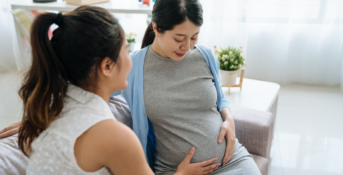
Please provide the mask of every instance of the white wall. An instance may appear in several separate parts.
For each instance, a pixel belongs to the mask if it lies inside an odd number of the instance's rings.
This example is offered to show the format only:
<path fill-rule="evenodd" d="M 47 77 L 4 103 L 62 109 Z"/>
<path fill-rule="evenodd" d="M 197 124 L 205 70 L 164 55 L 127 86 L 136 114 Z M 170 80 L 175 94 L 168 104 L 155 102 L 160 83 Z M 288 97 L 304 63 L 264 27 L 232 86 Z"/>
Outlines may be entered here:
<path fill-rule="evenodd" d="M 12 34 L 11 30 L 13 29 L 13 20 L 11 14 L 7 5 L 6 0 L 1 0 L 0 5 L 0 72 L 4 71 L 9 70 L 17 69 L 15 57 L 13 51 L 13 47 Z"/>

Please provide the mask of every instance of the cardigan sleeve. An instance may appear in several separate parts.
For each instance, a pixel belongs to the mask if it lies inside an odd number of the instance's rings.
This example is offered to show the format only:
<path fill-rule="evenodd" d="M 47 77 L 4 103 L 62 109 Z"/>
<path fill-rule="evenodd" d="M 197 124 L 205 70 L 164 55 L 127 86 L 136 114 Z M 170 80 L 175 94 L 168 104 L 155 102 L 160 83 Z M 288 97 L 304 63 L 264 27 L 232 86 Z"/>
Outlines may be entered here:
<path fill-rule="evenodd" d="M 213 59 L 214 57 L 215 65 L 215 70 L 217 74 L 218 84 L 220 91 L 221 92 L 219 92 L 222 98 L 221 102 L 220 111 L 223 108 L 228 108 L 230 109 L 229 105 L 229 101 L 228 100 L 225 96 L 222 90 L 221 76 L 220 71 L 219 65 L 219 61 L 216 55 L 212 50 L 211 52 Z"/>

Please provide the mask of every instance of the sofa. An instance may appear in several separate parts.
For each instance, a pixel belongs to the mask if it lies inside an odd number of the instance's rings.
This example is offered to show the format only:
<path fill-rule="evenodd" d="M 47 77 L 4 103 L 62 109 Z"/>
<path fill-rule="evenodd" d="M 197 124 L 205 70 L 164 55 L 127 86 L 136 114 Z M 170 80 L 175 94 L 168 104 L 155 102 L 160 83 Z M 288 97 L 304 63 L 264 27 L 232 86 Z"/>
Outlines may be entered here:
<path fill-rule="evenodd" d="M 241 144 L 246 147 L 246 148 L 252 156 L 258 167 L 263 175 L 267 175 L 270 161 L 270 153 L 273 136 L 273 122 L 274 118 L 272 114 L 270 113 L 259 111 L 242 107 L 231 105 L 231 110 L 235 122 L 236 136 Z M 17 143 L 17 134 L 8 138 L 0 139 L 0 175 L 24 175 L 26 167 L 29 161 L 29 159 L 22 154 L 19 149 Z M 132 128 L 132 121 L 130 111 L 123 97 L 119 96 L 115 97 L 111 97 L 109 105 L 111 110 L 114 114 L 121 114 L 116 116 L 128 116 L 130 117 L 115 118 L 119 121 Z"/>
<path fill-rule="evenodd" d="M 260 170 L 262 175 L 267 175 L 269 167 L 270 161 L 270 155 L 273 137 L 274 117 L 272 113 L 260 111 L 252 109 L 231 105 L 231 111 L 235 122 L 236 136 L 239 141 L 248 151 L 252 155 L 255 162 Z"/>

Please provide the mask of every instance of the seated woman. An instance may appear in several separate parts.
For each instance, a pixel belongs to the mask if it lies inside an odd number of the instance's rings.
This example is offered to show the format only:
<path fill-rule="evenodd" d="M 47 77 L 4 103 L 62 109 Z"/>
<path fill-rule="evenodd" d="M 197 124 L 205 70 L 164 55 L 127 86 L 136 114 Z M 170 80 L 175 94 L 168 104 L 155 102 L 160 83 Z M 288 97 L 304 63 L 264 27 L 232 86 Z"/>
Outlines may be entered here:
<path fill-rule="evenodd" d="M 21 121 L 19 121 L 7 127 L 0 131 L 0 175 L 25 175 L 27 166 L 29 163 L 29 158 L 22 153 L 18 146 L 18 131 Z M 124 124 L 132 129 L 132 119 L 131 115 L 130 110 L 124 98 L 120 95 L 116 96 L 112 96 L 110 99 L 108 104 L 113 115 L 115 119 L 119 122 Z"/>
<path fill-rule="evenodd" d="M 29 156 L 30 160 L 26 170 L 27 175 L 66 174 L 153 174 L 146 161 L 141 144 L 131 129 L 115 120 L 108 104 L 112 92 L 124 89 L 128 86 L 127 78 L 132 66 L 130 58 L 128 45 L 122 28 L 116 19 L 106 10 L 98 7 L 82 6 L 65 15 L 50 13 L 42 14 L 35 19 L 31 30 L 32 64 L 25 78 L 19 93 L 23 100 L 24 108 L 23 118 L 19 128 L 18 141 L 19 147 L 24 154 Z M 191 164 L 190 161 L 195 151 L 193 147 L 190 152 L 178 167 L 176 174 L 210 174 L 220 164 L 211 164 L 217 159 L 212 159 L 204 162 Z M 49 28 L 54 22 L 60 27 L 54 31 L 53 36 L 50 41 L 47 33 Z"/>
<path fill-rule="evenodd" d="M 261 174 L 251 155 L 236 139 L 234 122 L 229 107 L 229 103 L 222 93 L 218 59 L 211 50 L 196 44 L 200 32 L 200 28 L 203 23 L 201 3 L 197 0 L 157 0 L 154 5 L 152 13 L 152 21 L 146 30 L 142 45 L 142 49 L 131 54 L 133 68 L 128 77 L 129 87 L 113 94 L 121 93 L 129 104 L 133 120 L 133 129 L 142 143 L 151 167 L 155 169 L 157 174 L 169 175 L 174 173 L 177 169 L 177 165 L 182 161 L 183 156 L 193 145 L 197 150 L 191 162 L 200 162 L 213 157 L 218 158 L 217 162 L 223 164 L 212 174 L 235 174 L 250 175 Z M 204 35 L 211 35 L 211 33 L 204 33 Z"/>

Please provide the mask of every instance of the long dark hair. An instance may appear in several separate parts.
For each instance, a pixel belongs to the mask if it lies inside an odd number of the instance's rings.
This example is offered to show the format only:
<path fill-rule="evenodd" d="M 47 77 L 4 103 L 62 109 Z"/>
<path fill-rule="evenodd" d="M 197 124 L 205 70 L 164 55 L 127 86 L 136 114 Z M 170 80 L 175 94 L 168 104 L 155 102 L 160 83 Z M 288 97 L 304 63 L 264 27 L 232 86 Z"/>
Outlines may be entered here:
<path fill-rule="evenodd" d="M 198 0 L 156 0 L 153 8 L 152 15 L 152 21 L 148 26 L 145 33 L 142 44 L 141 49 L 153 43 L 155 36 L 153 29 L 152 22 L 154 22 L 157 24 L 157 29 L 159 33 L 163 33 L 167 30 L 173 30 L 174 26 L 180 24 L 188 19 L 196 25 L 200 27 L 203 23 L 203 18 L 202 16 L 203 12 L 201 4 Z"/>
<path fill-rule="evenodd" d="M 113 62 L 117 61 L 122 44 L 124 40 L 124 32 L 117 19 L 112 16 L 107 10 L 98 7 L 82 6 L 58 19 L 59 27 L 53 32 L 53 36 L 50 41 L 48 31 L 51 25 L 56 22 L 58 15 L 51 13 L 45 13 L 38 16 L 34 21 L 31 30 L 32 64 L 24 79 L 23 84 L 19 91 L 21 97 L 24 105 L 24 112 L 21 126 L 19 132 L 19 146 L 24 154 L 31 152 L 31 143 L 41 133 L 48 128 L 52 121 L 59 115 L 63 108 L 63 102 L 69 82 L 78 86 L 90 84 L 90 80 L 95 80 L 97 76 L 90 76 L 91 72 L 96 72 L 93 68 L 97 68 L 105 57 L 109 57 Z"/>

